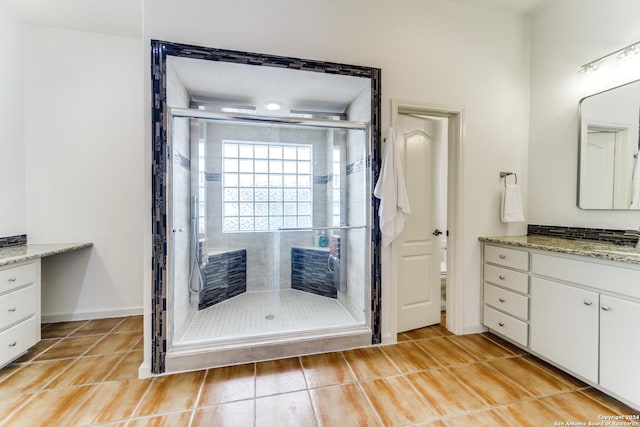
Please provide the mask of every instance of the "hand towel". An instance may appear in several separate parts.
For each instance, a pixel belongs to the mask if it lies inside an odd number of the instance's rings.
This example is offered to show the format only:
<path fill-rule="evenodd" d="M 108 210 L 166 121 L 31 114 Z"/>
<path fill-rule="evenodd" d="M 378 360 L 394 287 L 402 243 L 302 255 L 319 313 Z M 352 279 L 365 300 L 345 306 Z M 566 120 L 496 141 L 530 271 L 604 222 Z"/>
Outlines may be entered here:
<path fill-rule="evenodd" d="M 409 203 L 401 160 L 395 142 L 394 132 L 392 128 L 389 128 L 387 133 L 386 144 L 382 167 L 380 175 L 375 187 L 374 192 L 375 197 L 381 200 L 378 212 L 379 220 L 379 225 L 382 236 L 382 242 L 383 246 L 387 246 L 400 234 L 404 227 L 405 222 L 411 213 Z"/>
<path fill-rule="evenodd" d="M 506 184 L 502 198 L 501 221 L 506 223 L 515 222 L 523 222 L 524 220 L 521 192 L 517 184 Z"/>
<path fill-rule="evenodd" d="M 640 209 L 640 150 L 636 155 L 635 161 L 635 165 L 632 180 L 632 197 L 630 207 L 632 209 Z"/>

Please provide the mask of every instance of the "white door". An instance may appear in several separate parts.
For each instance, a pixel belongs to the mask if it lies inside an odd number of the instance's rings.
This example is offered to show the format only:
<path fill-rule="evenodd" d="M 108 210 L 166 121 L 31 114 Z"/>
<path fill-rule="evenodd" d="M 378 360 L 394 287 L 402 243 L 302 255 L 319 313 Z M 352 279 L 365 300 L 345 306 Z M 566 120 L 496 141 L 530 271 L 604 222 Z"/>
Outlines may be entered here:
<path fill-rule="evenodd" d="M 433 234 L 435 230 L 436 196 L 435 186 L 438 163 L 434 139 L 428 131 L 431 124 L 428 120 L 399 114 L 396 128 L 396 140 L 402 161 L 411 209 L 411 215 L 405 224 L 404 230 L 392 243 L 391 252 L 395 282 L 397 287 L 397 331 L 401 332 L 439 323 L 441 306 L 440 279 L 440 237 Z"/>
<path fill-rule="evenodd" d="M 614 172 L 615 158 L 616 136 L 615 132 L 596 131 L 588 133 L 586 148 L 587 152 L 586 157 L 586 165 L 584 165 L 584 173 L 581 177 L 580 192 L 581 190 L 580 205 L 583 208 L 590 208 L 609 209 L 613 208 L 614 195 L 613 191 L 614 187 Z"/>

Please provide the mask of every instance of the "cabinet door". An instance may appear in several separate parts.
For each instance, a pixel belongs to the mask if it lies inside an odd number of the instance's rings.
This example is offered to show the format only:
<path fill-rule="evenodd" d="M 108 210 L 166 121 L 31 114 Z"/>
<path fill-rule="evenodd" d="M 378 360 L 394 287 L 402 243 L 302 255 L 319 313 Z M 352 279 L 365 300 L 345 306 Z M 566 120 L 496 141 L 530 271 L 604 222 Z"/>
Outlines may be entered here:
<path fill-rule="evenodd" d="M 626 400 L 640 407 L 640 365 L 637 360 L 640 353 L 640 341 L 637 336 L 640 328 L 640 304 L 606 295 L 601 295 L 600 300 L 600 385 Z"/>
<path fill-rule="evenodd" d="M 531 283 L 530 312 L 530 346 L 533 351 L 545 357 L 572 372 L 592 382 L 598 381 L 598 294 L 578 288 L 539 278 L 533 277 Z"/>

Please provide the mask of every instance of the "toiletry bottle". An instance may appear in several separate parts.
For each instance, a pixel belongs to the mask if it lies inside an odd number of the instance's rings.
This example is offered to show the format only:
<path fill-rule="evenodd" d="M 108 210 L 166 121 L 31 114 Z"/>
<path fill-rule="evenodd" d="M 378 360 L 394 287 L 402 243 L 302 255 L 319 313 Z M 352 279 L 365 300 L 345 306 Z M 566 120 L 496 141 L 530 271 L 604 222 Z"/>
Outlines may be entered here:
<path fill-rule="evenodd" d="M 320 234 L 319 239 L 319 246 L 322 247 L 327 247 L 328 245 L 328 240 L 325 232 L 323 230 Z"/>

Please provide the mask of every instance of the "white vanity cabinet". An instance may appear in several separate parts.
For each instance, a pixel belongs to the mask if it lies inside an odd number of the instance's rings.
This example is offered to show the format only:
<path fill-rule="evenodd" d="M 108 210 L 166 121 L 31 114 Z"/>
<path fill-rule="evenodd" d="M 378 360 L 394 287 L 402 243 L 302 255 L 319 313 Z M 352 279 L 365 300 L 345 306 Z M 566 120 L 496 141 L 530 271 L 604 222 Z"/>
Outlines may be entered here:
<path fill-rule="evenodd" d="M 530 347 L 534 352 L 551 360 L 576 374 L 593 382 L 598 382 L 598 293 L 583 289 L 536 277 L 531 278 L 531 308 Z"/>
<path fill-rule="evenodd" d="M 613 391 L 621 397 L 640 406 L 640 338 L 640 303 L 608 295 L 600 295 L 600 374 L 599 383 L 603 388 Z"/>
<path fill-rule="evenodd" d="M 527 272 L 496 264 L 499 260 L 508 258 L 495 258 L 496 251 L 500 252 L 513 249 L 484 243 L 484 324 L 493 331 L 502 335 L 538 356 L 562 368 L 640 410 L 640 363 L 638 358 L 640 347 L 640 266 L 630 263 L 609 261 L 547 251 L 524 248 L 516 250 L 527 255 Z M 528 342 L 515 338 L 496 322 L 490 309 L 518 321 L 528 328 Z M 528 317 L 520 317 L 507 307 L 503 291 L 512 291 L 519 297 L 526 297 L 529 305 Z M 527 295 L 521 285 L 515 291 L 504 284 L 514 280 L 514 273 L 525 274 L 530 284 Z M 496 276 L 495 268 L 503 268 L 502 273 Z M 496 298 L 505 300 L 502 305 L 496 302 Z M 521 307 L 517 312 L 524 312 Z"/>
<path fill-rule="evenodd" d="M 0 367 L 5 365 L 26 351 L 40 340 L 40 258 L 26 263 L 0 267 Z"/>
<path fill-rule="evenodd" d="M 484 303 L 483 312 L 484 324 L 491 329 L 524 346 L 528 345 L 528 325 L 529 311 L 528 302 L 529 280 L 528 272 L 529 268 L 529 252 L 491 245 L 484 245 L 484 266 L 483 270 L 484 284 Z"/>

